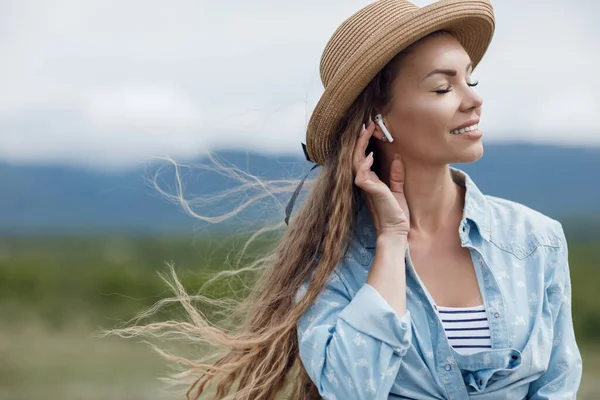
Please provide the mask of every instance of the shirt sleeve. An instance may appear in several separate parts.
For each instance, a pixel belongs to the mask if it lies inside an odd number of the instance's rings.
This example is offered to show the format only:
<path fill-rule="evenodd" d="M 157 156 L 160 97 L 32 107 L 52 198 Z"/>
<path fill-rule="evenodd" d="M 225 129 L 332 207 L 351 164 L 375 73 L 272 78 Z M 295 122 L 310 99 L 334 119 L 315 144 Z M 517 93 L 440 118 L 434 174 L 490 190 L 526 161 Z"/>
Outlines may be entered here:
<path fill-rule="evenodd" d="M 411 343 L 411 320 L 409 310 L 400 318 L 375 288 L 366 283 L 360 288 L 352 299 L 338 273 L 334 271 L 320 296 L 303 315 L 297 325 L 300 357 L 304 367 L 322 397 L 329 400 L 354 399 L 387 399 L 403 358 Z M 307 280 L 301 288 L 296 298 L 306 292 L 309 283 Z"/>
<path fill-rule="evenodd" d="M 530 384 L 529 399 L 537 400 L 548 399 L 575 399 L 580 384 L 582 373 L 582 359 L 576 342 L 572 320 L 571 305 L 571 285 L 569 269 L 567 243 L 562 226 L 559 225 L 559 236 L 561 240 L 561 245 L 557 252 L 556 263 L 550 267 L 553 269 L 553 277 L 547 285 L 546 290 L 550 311 L 552 315 L 554 329 L 552 350 L 548 370 L 535 381 Z"/>

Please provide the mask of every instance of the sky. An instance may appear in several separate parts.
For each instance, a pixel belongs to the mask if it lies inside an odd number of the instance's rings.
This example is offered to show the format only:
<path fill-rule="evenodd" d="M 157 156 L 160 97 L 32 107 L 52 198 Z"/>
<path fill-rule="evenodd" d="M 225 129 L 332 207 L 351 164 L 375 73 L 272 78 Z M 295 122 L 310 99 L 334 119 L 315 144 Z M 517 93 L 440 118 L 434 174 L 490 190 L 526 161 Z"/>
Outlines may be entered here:
<path fill-rule="evenodd" d="M 323 90 L 318 69 L 323 48 L 339 24 L 370 1 L 356 0 L 253 1 L 157 0 L 0 0 L 0 162 L 81 164 L 96 167 L 122 168 L 145 162 L 152 157 L 170 157 L 180 160 L 226 148 L 271 154 L 302 154 L 301 147 L 309 117 Z M 480 125 L 487 142 L 522 140 L 571 146 L 600 146 L 600 26 L 597 22 L 600 6 L 597 0 L 548 1 L 492 0 L 496 18 L 496 32 L 485 57 L 471 75 L 484 102 Z M 415 4 L 422 7 L 433 1 L 415 0 Z"/>

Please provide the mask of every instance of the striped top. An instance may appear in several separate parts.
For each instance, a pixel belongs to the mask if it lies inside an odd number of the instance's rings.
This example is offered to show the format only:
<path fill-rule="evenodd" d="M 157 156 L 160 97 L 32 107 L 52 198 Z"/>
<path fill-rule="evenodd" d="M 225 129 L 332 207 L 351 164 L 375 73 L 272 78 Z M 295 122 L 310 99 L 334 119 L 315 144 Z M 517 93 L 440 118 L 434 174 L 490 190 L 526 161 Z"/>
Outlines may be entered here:
<path fill-rule="evenodd" d="M 464 308 L 459 308 L 436 306 L 450 344 L 458 353 L 465 354 L 471 354 L 486 350 L 491 348 L 491 341 L 489 325 L 484 305 Z"/>

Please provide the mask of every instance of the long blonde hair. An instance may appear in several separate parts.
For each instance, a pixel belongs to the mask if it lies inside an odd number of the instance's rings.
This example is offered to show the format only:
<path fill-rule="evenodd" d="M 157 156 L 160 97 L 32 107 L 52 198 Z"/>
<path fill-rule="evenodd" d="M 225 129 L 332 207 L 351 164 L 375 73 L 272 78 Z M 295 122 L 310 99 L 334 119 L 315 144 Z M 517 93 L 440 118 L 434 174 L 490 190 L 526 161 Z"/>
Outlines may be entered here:
<path fill-rule="evenodd" d="M 103 334 L 115 334 L 123 337 L 164 338 L 176 338 L 202 344 L 207 348 L 200 359 L 194 360 L 172 355 L 151 344 L 159 352 L 168 359 L 184 366 L 184 370 L 169 378 L 174 383 L 188 385 L 187 398 L 196 400 L 210 388 L 214 399 L 228 398 L 243 399 L 271 399 L 289 396 L 296 400 L 319 399 L 319 393 L 300 362 L 296 326 L 300 318 L 323 289 L 327 279 L 343 257 L 353 233 L 353 224 L 360 193 L 355 185 L 351 166 L 353 151 L 361 125 L 377 112 L 382 112 L 391 102 L 391 85 L 396 77 L 400 62 L 410 50 L 411 46 L 391 60 L 367 86 L 348 110 L 338 127 L 329 156 L 323 165 L 306 198 L 273 250 L 245 268 L 221 272 L 214 278 L 234 275 L 240 271 L 257 270 L 262 272 L 248 296 L 241 301 L 221 301 L 187 294 L 171 266 L 169 279 L 165 278 L 176 297 L 163 300 L 139 314 L 134 325 L 103 331 Z M 167 321 L 139 325 L 140 319 L 154 314 L 163 306 L 172 302 L 181 303 L 187 314 L 187 321 Z M 247 186 L 263 187 L 267 192 L 277 186 L 244 173 L 234 173 Z M 218 323 L 211 323 L 202 311 L 202 305 L 218 308 L 225 317 Z M 295 303 L 295 296 L 300 287 L 312 275 L 310 287 L 299 302 Z M 283 223 L 273 227 L 263 228 L 250 237 L 247 245 L 262 233 L 281 228 Z M 193 213 L 187 201 L 181 196 L 176 196 L 178 200 L 189 213 L 198 218 L 204 218 Z"/>

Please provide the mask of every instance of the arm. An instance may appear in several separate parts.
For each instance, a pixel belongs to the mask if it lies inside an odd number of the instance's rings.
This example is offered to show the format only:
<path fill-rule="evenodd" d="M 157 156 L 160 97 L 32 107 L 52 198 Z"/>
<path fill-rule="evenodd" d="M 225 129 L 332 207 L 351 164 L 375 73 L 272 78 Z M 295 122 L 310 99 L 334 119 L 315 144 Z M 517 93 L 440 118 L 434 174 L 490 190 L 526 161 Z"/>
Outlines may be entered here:
<path fill-rule="evenodd" d="M 582 372 L 582 359 L 576 341 L 573 326 L 571 310 L 571 286 L 569 269 L 567 244 L 562 227 L 559 225 L 559 236 L 561 240 L 561 245 L 556 254 L 556 261 L 552 267 L 552 278 L 546 286 L 546 290 L 549 306 L 549 311 L 552 315 L 554 331 L 553 344 L 548 370 L 535 381 L 530 384 L 529 398 L 534 400 L 553 399 L 575 399 L 580 384 Z"/>
<path fill-rule="evenodd" d="M 331 276 L 324 291 L 302 317 L 298 324 L 298 331 L 300 358 L 308 374 L 318 389 L 321 396 L 327 399 L 387 399 L 404 356 L 411 343 L 411 319 L 408 310 L 400 317 L 390 304 L 405 304 L 406 291 L 397 285 L 395 293 L 397 300 L 384 298 L 376 288 L 369 283 L 365 283 L 352 298 L 338 275 L 335 271 Z M 393 253 L 401 253 L 401 257 L 396 257 L 394 263 L 387 263 L 386 268 L 395 267 L 401 270 L 404 276 L 404 247 L 397 244 L 392 247 L 381 246 L 376 250 L 381 254 L 374 262 L 370 272 L 381 270 L 382 262 L 390 260 Z M 305 291 L 308 286 L 308 281 L 300 290 Z"/>

